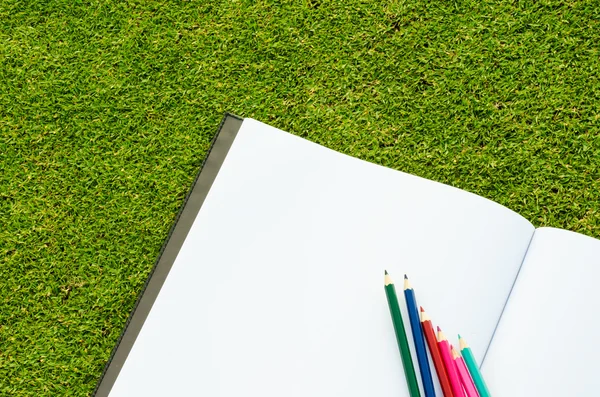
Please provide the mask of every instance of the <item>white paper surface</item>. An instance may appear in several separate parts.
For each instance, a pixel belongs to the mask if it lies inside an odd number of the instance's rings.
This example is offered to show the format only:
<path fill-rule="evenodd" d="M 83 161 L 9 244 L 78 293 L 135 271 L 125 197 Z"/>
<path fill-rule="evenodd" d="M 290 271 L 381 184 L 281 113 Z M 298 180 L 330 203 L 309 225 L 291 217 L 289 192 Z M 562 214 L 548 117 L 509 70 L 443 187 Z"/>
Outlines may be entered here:
<path fill-rule="evenodd" d="M 348 157 L 258 122 L 246 119 L 192 228 L 111 393 L 111 397 L 194 396 L 227 397 L 251 396 L 262 397 L 403 396 L 408 394 L 383 287 L 384 268 L 394 277 L 403 308 L 402 274 L 408 273 L 419 301 L 453 341 L 457 332 L 465 335 L 479 359 L 485 351 L 534 230 L 524 218 L 495 203 L 457 189 Z M 404 324 L 410 329 L 407 315 Z"/>
<path fill-rule="evenodd" d="M 598 311 L 600 307 L 600 241 L 577 233 L 551 228 L 541 228 L 536 231 L 530 248 L 482 368 L 484 376 L 493 396 L 557 396 L 596 396 L 600 387 L 599 367 L 600 345 L 596 342 L 600 321 Z"/>

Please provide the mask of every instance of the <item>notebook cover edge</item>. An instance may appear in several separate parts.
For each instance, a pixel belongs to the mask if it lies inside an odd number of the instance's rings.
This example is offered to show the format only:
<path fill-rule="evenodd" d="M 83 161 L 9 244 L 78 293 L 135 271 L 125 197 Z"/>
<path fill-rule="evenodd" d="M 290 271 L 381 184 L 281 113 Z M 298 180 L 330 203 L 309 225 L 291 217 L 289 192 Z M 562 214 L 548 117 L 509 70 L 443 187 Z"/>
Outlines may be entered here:
<path fill-rule="evenodd" d="M 179 210 L 152 268 L 116 343 L 92 394 L 93 397 L 108 397 L 128 356 L 158 294 L 192 225 L 195 218 L 198 213 L 239 130 L 244 119 L 231 113 L 225 113 L 216 133 L 190 188 Z M 185 225 L 182 221 L 184 212 L 188 212 Z"/>

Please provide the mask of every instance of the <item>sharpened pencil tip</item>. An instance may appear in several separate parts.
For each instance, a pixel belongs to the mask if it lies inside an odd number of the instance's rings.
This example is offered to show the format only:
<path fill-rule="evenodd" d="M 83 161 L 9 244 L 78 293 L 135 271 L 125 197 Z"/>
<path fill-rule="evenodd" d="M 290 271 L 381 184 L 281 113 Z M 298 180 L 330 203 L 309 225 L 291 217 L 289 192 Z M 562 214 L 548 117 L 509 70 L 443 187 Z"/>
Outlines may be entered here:
<path fill-rule="evenodd" d="M 441 328 L 438 326 L 437 327 L 437 331 L 440 332 L 441 332 Z"/>
<path fill-rule="evenodd" d="M 423 312 L 424 312 L 424 310 L 422 306 L 420 306 L 420 311 Z"/>
<path fill-rule="evenodd" d="M 409 280 L 405 274 L 404 277 L 404 290 L 411 290 L 413 289 L 411 285 Z"/>
<path fill-rule="evenodd" d="M 460 349 L 461 351 L 468 348 L 468 345 L 464 339 L 459 335 L 459 343 Z"/>
<path fill-rule="evenodd" d="M 388 274 L 387 270 L 383 271 L 385 272 L 385 275 L 389 275 Z"/>
<path fill-rule="evenodd" d="M 385 270 L 384 282 L 385 286 L 392 285 L 393 283 L 393 282 L 389 274 Z"/>

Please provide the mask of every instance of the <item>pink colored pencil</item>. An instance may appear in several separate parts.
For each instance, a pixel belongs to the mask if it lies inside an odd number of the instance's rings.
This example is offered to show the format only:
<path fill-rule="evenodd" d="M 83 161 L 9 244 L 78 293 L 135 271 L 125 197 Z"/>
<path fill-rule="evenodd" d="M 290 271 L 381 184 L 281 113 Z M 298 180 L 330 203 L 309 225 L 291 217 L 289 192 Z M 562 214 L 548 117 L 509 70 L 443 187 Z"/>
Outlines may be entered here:
<path fill-rule="evenodd" d="M 437 327 L 438 333 L 438 345 L 448 376 L 453 391 L 454 397 L 466 397 L 465 393 L 462 386 L 456 365 L 452 357 L 450 346 L 447 339 L 441 330 L 439 326 Z"/>
<path fill-rule="evenodd" d="M 452 345 L 450 345 L 452 355 L 457 368 L 457 371 L 462 382 L 463 387 L 466 392 L 467 397 L 479 397 L 479 394 L 467 368 L 466 364 L 464 360 L 460 354 L 456 351 Z"/>

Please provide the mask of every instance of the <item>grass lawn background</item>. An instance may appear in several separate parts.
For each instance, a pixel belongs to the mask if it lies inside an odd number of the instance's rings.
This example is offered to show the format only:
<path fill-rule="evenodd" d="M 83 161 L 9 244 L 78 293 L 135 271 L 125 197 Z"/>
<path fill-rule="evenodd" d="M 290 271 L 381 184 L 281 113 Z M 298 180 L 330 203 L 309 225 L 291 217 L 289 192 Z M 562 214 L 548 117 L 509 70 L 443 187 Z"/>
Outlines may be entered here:
<path fill-rule="evenodd" d="M 380 2 L 308 0 L 295 2 L 191 1 L 74 1 L 22 2 L 7 0 L 0 7 L 0 396 L 86 396 L 91 393 L 225 111 L 260 120 L 352 156 L 456 186 L 491 199 L 517 211 L 538 226 L 556 226 L 600 238 L 600 80 L 600 1 L 489 1 Z"/>

